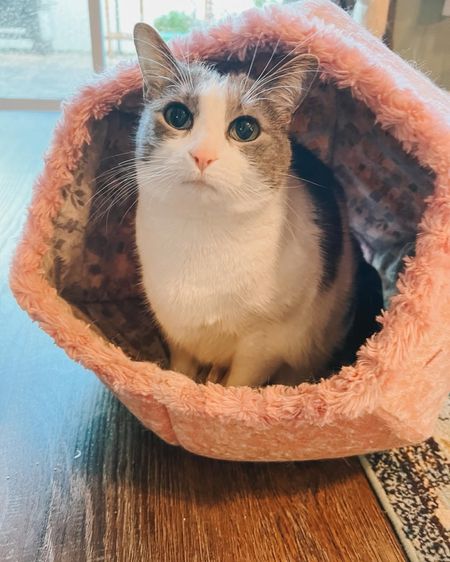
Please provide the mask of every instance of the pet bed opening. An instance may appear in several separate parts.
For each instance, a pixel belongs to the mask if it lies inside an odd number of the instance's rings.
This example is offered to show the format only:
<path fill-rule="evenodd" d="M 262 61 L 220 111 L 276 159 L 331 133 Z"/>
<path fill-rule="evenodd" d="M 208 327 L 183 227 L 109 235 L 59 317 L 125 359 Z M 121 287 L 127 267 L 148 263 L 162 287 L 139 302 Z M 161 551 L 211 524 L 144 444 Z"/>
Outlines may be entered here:
<path fill-rule="evenodd" d="M 136 186 L 131 165 L 133 154 L 133 139 L 142 106 L 142 93 L 137 91 L 126 97 L 102 119 L 90 121 L 91 142 L 86 146 L 74 174 L 72 183 L 63 187 L 63 203 L 55 220 L 55 230 L 50 249 L 44 260 L 45 275 L 61 296 L 70 304 L 75 315 L 83 318 L 106 339 L 121 347 L 133 360 L 156 362 L 164 368 L 168 366 L 167 348 L 147 307 L 140 288 L 139 271 L 134 242 L 134 216 L 136 197 Z M 353 98 L 349 89 L 338 89 L 331 79 L 323 76 L 310 83 L 308 92 L 293 119 L 291 132 L 296 141 L 313 151 L 334 173 L 345 190 L 352 229 L 361 246 L 367 261 L 375 267 L 381 277 L 386 309 L 392 296 L 396 291 L 396 283 L 405 255 L 413 255 L 418 224 L 425 208 L 425 198 L 433 192 L 433 174 L 418 163 L 388 131 L 382 129 L 375 116 L 365 104 Z M 244 63 L 224 55 L 224 61 L 209 61 L 224 72 L 248 69 L 253 53 L 249 50 Z M 268 53 L 260 53 L 254 62 L 254 73 L 267 61 Z M 111 204 L 111 194 L 120 187 L 125 187 L 124 195 Z"/>

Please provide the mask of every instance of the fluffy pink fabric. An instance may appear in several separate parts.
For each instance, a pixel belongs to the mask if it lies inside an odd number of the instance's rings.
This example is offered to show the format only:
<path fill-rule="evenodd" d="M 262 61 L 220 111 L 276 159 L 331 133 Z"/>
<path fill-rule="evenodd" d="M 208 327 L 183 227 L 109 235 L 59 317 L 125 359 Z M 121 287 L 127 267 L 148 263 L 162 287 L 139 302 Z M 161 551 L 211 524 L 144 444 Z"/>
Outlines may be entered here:
<path fill-rule="evenodd" d="M 302 44 L 319 57 L 323 69 L 333 77 L 338 87 L 351 87 L 354 97 L 364 102 L 376 115 L 379 123 L 402 142 L 403 147 L 436 173 L 435 189 L 420 224 L 415 258 L 410 260 L 398 283 L 399 293 L 382 319 L 383 329 L 360 350 L 357 364 L 316 385 L 303 384 L 295 388 L 278 386 L 261 389 L 225 388 L 215 384 L 198 385 L 178 373 L 160 370 L 155 364 L 133 362 L 118 348 L 102 339 L 83 321 L 75 318 L 68 303 L 58 296 L 45 277 L 42 262 L 51 241 L 54 219 L 61 204 L 61 187 L 70 182 L 85 143 L 90 142 L 87 120 L 105 116 L 125 95 L 142 87 L 138 67 L 127 67 L 84 89 L 80 95 L 67 105 L 43 173 L 37 183 L 24 234 L 11 269 L 11 285 L 18 302 L 71 357 L 93 371 L 142 422 L 167 441 L 203 455 L 225 459 L 268 460 L 318 459 L 357 454 L 417 442 L 429 436 L 450 386 L 450 122 L 449 97 L 356 24 L 329 0 L 306 0 L 301 4 L 248 12 L 240 18 L 176 42 L 172 47 L 179 56 L 188 47 L 191 55 L 210 58 L 232 52 L 244 58 L 246 50 L 257 42 L 271 44 L 279 39 L 286 47 Z"/>

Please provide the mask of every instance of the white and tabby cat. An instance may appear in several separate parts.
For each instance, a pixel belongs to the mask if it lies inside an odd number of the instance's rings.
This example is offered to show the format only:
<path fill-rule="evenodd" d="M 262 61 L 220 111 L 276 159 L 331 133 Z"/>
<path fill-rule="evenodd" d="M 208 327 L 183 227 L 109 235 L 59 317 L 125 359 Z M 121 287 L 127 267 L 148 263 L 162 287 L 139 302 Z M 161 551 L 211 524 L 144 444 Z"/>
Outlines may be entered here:
<path fill-rule="evenodd" d="M 177 62 L 157 32 L 145 24 L 135 25 L 135 42 L 144 82 L 144 108 L 137 135 L 136 158 L 138 193 L 136 236 L 145 292 L 171 350 L 171 368 L 195 379 L 200 365 L 211 364 L 214 372 L 226 372 L 222 382 L 229 386 L 256 386 L 271 382 L 294 384 L 326 373 L 335 351 L 339 349 L 348 332 L 358 255 L 350 236 L 344 203 L 337 183 L 332 190 L 323 186 L 335 182 L 331 174 L 312 154 L 289 140 L 289 124 L 298 103 L 306 65 L 302 56 L 283 59 L 254 80 L 245 74 L 222 74 L 202 64 Z"/>

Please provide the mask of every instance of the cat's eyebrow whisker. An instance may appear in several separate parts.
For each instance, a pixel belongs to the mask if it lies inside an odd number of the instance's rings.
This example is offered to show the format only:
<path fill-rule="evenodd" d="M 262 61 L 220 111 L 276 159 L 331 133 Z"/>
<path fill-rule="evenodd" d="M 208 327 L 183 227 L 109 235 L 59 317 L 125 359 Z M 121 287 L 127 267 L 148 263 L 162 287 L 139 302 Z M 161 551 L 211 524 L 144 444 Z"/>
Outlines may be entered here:
<path fill-rule="evenodd" d="M 262 33 L 260 33 L 257 43 L 254 50 L 250 65 L 248 70 L 246 74 L 245 81 L 243 87 L 246 88 L 250 75 L 251 71 L 253 68 L 254 63 L 260 42 L 261 41 Z"/>
<path fill-rule="evenodd" d="M 268 70 L 267 75 L 265 72 L 273 58 L 276 49 L 277 49 L 279 43 L 279 39 L 272 53 L 263 70 L 255 81 L 247 94 L 247 95 L 251 95 L 255 89 L 258 89 L 266 83 L 267 79 L 274 76 L 281 70 L 285 69 L 291 65 L 296 63 L 300 60 L 303 60 L 309 58 L 314 58 L 317 62 L 318 57 L 309 53 L 302 52 L 292 55 L 296 51 L 302 47 L 302 43 L 297 45 L 283 56 L 280 60 L 275 63 L 273 67 Z"/>
<path fill-rule="evenodd" d="M 273 86 L 267 89 L 265 89 L 263 93 L 266 95 L 276 90 L 292 91 L 296 91 L 300 89 L 296 86 L 291 86 L 283 84 L 284 85 L 281 85 Z M 259 97 L 257 93 L 255 95 L 255 99 L 259 100 L 264 99 L 260 97 Z M 269 99 L 271 98 L 263 98 L 265 99 Z"/>
<path fill-rule="evenodd" d="M 187 63 L 185 62 L 191 88 L 193 90 L 195 89 L 194 86 L 191 70 L 190 60 L 190 56 L 189 45 L 187 45 Z M 184 56 L 184 57 L 186 61 L 186 56 Z"/>
<path fill-rule="evenodd" d="M 302 53 L 285 61 L 282 65 L 277 68 L 273 67 L 270 72 L 259 81 L 255 86 L 260 87 L 270 81 L 274 80 L 275 78 L 279 78 L 291 73 L 292 67 L 304 61 L 304 59 L 309 56 Z"/>
<path fill-rule="evenodd" d="M 267 75 L 265 72 L 273 58 L 275 51 L 278 46 L 279 42 L 278 40 L 275 49 L 267 62 L 263 70 L 257 78 L 247 94 L 251 95 L 255 89 L 260 87 L 266 83 L 267 79 L 272 77 L 282 71 L 298 57 L 304 57 L 306 53 L 300 53 L 289 58 L 292 53 L 299 47 L 297 46 L 293 49 L 284 55 L 280 60 L 275 63 L 273 67 L 268 70 Z"/>
<path fill-rule="evenodd" d="M 271 90 L 264 87 L 272 82 L 276 82 L 283 79 L 285 77 L 282 75 L 279 76 L 267 77 L 267 79 L 256 88 L 252 91 L 252 95 L 244 97 L 244 102 L 249 104 L 254 102 L 256 100 L 262 99 L 260 97 L 260 93 L 267 94 Z M 287 87 L 285 84 L 281 87 Z M 268 97 L 264 99 L 269 99 Z"/>
<path fill-rule="evenodd" d="M 251 95 L 251 93 L 256 84 L 264 75 L 264 73 L 270 64 L 273 59 L 274 56 L 280 42 L 280 39 L 278 39 L 273 49 L 272 53 L 265 66 L 257 78 L 256 78 L 254 83 L 249 90 L 248 94 Z"/>
<path fill-rule="evenodd" d="M 309 36 L 304 38 L 304 40 L 299 43 L 296 43 L 294 47 L 287 52 L 280 61 L 277 61 L 275 67 L 282 62 L 288 57 L 297 51 L 301 50 L 309 42 L 318 34 L 320 30 L 316 30 Z M 302 51 L 296 54 L 303 55 L 312 56 L 313 58 L 317 58 L 316 55 L 311 54 L 311 53 Z"/>
<path fill-rule="evenodd" d="M 290 73 L 290 69 L 291 65 L 298 64 L 299 61 L 291 62 L 295 59 L 289 59 L 283 66 L 279 68 L 274 72 L 269 73 L 266 77 L 259 82 L 255 88 L 251 89 L 251 96 L 246 96 L 252 99 L 256 98 L 261 90 L 271 83 L 285 79 Z M 300 54 L 300 61 L 302 60 L 303 56 Z M 264 88 L 264 94 L 268 91 L 265 89 Z M 282 87 L 287 87 L 286 85 Z M 303 74 L 303 68 L 302 71 Z"/>

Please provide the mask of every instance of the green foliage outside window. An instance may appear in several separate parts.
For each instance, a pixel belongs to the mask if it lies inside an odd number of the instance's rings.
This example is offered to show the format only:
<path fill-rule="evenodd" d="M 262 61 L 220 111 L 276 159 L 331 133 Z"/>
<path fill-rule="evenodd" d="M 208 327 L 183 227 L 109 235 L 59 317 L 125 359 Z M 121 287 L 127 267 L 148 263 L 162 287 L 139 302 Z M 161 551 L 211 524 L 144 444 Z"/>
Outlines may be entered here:
<path fill-rule="evenodd" d="M 197 22 L 197 20 L 192 16 L 183 12 L 173 11 L 161 16 L 154 20 L 154 24 L 157 30 L 163 33 L 187 33 L 194 27 Z"/>

